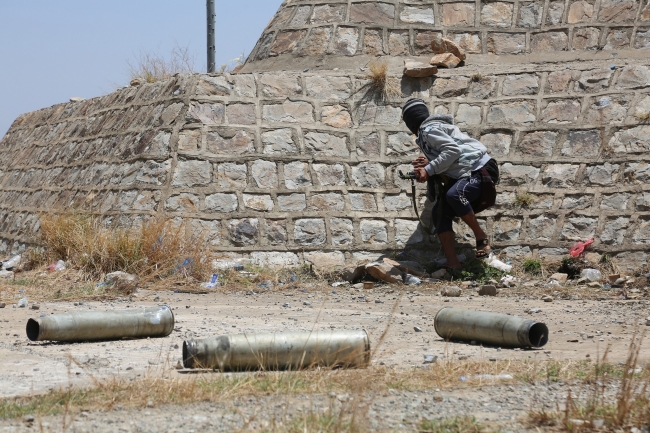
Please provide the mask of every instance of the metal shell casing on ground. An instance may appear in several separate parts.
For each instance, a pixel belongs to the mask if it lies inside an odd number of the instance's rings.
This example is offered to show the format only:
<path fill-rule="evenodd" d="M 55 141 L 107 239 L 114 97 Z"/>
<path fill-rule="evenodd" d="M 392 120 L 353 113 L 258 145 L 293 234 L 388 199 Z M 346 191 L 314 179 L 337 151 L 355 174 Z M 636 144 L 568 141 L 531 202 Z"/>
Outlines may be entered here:
<path fill-rule="evenodd" d="M 526 347 L 541 348 L 548 342 L 549 332 L 545 324 L 525 319 L 519 317 L 496 313 L 482 312 L 453 308 L 443 308 L 436 315 L 434 324 L 437 334 L 445 340 L 476 341 L 485 344 L 508 347 Z"/>
<path fill-rule="evenodd" d="M 130 338 L 162 337 L 170 335 L 174 327 L 174 316 L 170 308 L 165 306 L 142 309 L 96 312 L 92 311 L 58 314 L 29 320 L 26 327 L 27 337 L 32 341 L 52 341 L 67 342 L 90 341 Z"/>
<path fill-rule="evenodd" d="M 221 371 L 290 370 L 299 370 L 318 366 L 325 367 L 358 368 L 368 367 L 370 360 L 370 342 L 366 330 L 354 331 L 279 332 L 275 333 L 226 335 L 208 339 L 185 341 L 183 347 L 183 362 L 185 368 L 194 368 L 217 369 Z"/>

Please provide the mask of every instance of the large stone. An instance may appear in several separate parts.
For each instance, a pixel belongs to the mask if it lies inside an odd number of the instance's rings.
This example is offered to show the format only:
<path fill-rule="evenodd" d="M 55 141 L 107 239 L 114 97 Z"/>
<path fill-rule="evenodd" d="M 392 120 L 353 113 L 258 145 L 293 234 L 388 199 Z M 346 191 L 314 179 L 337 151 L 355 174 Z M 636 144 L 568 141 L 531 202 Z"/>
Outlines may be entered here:
<path fill-rule="evenodd" d="M 234 103 L 236 104 L 231 104 L 226 107 L 226 114 L 229 124 L 250 125 L 255 125 L 257 122 L 256 106 L 254 104 L 238 103 Z"/>
<path fill-rule="evenodd" d="M 366 243 L 373 244 L 385 244 L 388 242 L 387 225 L 385 221 L 377 220 L 362 220 L 360 224 L 360 230 L 361 240 Z"/>
<path fill-rule="evenodd" d="M 561 205 L 561 209 L 578 210 L 588 209 L 593 205 L 594 201 L 593 195 L 586 195 L 582 194 L 575 196 L 566 196 L 563 200 Z"/>
<path fill-rule="evenodd" d="M 308 102 L 300 101 L 295 102 L 287 100 L 283 104 L 263 105 L 263 120 L 269 122 L 303 123 L 314 123 L 313 108 Z"/>
<path fill-rule="evenodd" d="M 261 195 L 243 194 L 243 199 L 245 207 L 256 211 L 260 211 L 265 212 L 272 211 L 274 207 L 274 203 L 270 195 Z"/>
<path fill-rule="evenodd" d="M 601 201 L 600 210 L 610 210 L 625 211 L 627 208 L 627 204 L 630 198 L 630 194 L 615 194 L 611 195 L 605 195 Z"/>
<path fill-rule="evenodd" d="M 401 108 L 396 106 L 384 105 L 377 105 L 373 103 L 368 104 L 361 104 L 359 107 L 359 112 L 361 113 L 361 117 L 360 121 L 361 125 L 372 125 L 373 127 L 376 125 L 389 125 L 396 126 L 400 125 L 401 119 Z"/>
<path fill-rule="evenodd" d="M 542 118 L 544 122 L 555 124 L 572 123 L 576 122 L 581 112 L 581 105 L 578 101 L 570 99 L 565 100 L 560 100 L 549 102 L 542 112 Z"/>
<path fill-rule="evenodd" d="M 264 147 L 263 152 L 266 154 L 275 154 L 282 155 L 286 154 L 297 153 L 298 149 L 295 143 L 293 130 L 289 128 L 284 128 L 265 132 L 261 134 L 262 143 Z"/>
<path fill-rule="evenodd" d="M 440 36 L 432 41 L 431 45 L 432 51 L 436 54 L 440 54 L 451 53 L 461 61 L 466 60 L 466 54 L 462 48 L 453 41 L 449 39 L 443 38 Z"/>
<path fill-rule="evenodd" d="M 404 69 L 403 71 L 404 75 L 415 78 L 422 78 L 434 76 L 438 72 L 438 68 L 436 66 L 428 65 L 424 63 L 410 59 L 406 59 L 404 62 Z"/>
<path fill-rule="evenodd" d="M 199 150 L 201 146 L 201 131 L 190 130 L 188 131 L 181 131 L 179 135 L 178 144 L 178 150 L 185 152 L 194 152 Z"/>
<path fill-rule="evenodd" d="M 632 0 L 602 0 L 599 12 L 598 19 L 600 22 L 623 23 L 629 23 L 634 22 L 638 8 L 638 1 Z"/>
<path fill-rule="evenodd" d="M 548 217 L 545 215 L 541 215 L 536 218 L 530 220 L 529 225 L 529 239 L 537 241 L 550 241 L 554 238 L 554 234 L 556 226 L 557 219 Z"/>
<path fill-rule="evenodd" d="M 305 252 L 304 255 L 305 261 L 313 265 L 317 268 L 325 270 L 330 271 L 338 267 L 342 267 L 345 263 L 345 258 L 344 254 L 340 251 L 331 252 L 319 251 L 313 251 L 309 252 Z"/>
<path fill-rule="evenodd" d="M 320 185 L 325 186 L 337 186 L 346 184 L 346 178 L 345 169 L 343 165 L 339 164 L 327 165 L 329 164 L 313 164 L 313 169 L 316 175 L 318 181 Z"/>
<path fill-rule="evenodd" d="M 395 240 L 398 245 L 408 245 L 420 243 L 424 241 L 424 234 L 421 228 L 419 221 L 415 220 L 397 219 L 395 221 Z"/>
<path fill-rule="evenodd" d="M 211 96 L 226 96 L 231 94 L 233 86 L 227 81 L 226 76 L 221 75 L 216 77 L 207 75 L 201 75 L 197 86 L 196 95 Z"/>
<path fill-rule="evenodd" d="M 467 53 L 474 53 L 478 54 L 482 53 L 482 41 L 480 35 L 476 33 L 457 33 L 455 34 L 448 34 L 448 37 L 462 49 Z"/>
<path fill-rule="evenodd" d="M 637 49 L 650 48 L 650 29 L 646 29 L 645 31 L 639 29 L 636 34 L 634 44 L 634 48 Z M 650 8 L 650 2 L 648 6 Z"/>
<path fill-rule="evenodd" d="M 384 197 L 384 204 L 386 211 L 401 211 L 410 208 L 412 204 L 410 197 L 403 193 L 399 195 L 388 195 Z"/>
<path fill-rule="evenodd" d="M 301 265 L 299 258 L 295 253 L 287 252 L 253 252 L 251 255 L 251 260 L 254 265 L 263 268 L 289 268 L 296 267 Z"/>
<path fill-rule="evenodd" d="M 324 106 L 321 113 L 321 119 L 322 123 L 335 128 L 345 128 L 350 129 L 353 125 L 352 119 L 348 110 L 344 107 L 340 105 L 335 105 L 333 106 Z"/>
<path fill-rule="evenodd" d="M 579 167 L 578 165 L 560 164 L 549 164 L 544 171 L 542 181 L 545 187 L 560 188 L 566 188 L 574 185 Z"/>
<path fill-rule="evenodd" d="M 621 130 L 615 133 L 609 143 L 610 148 L 616 153 L 641 153 L 650 151 L 650 142 L 647 140 L 650 135 L 650 125 L 644 125 Z"/>
<path fill-rule="evenodd" d="M 264 189 L 276 189 L 278 185 L 278 180 L 277 167 L 274 162 L 262 160 L 255 160 L 251 166 L 251 174 L 256 183 L 257 187 Z"/>
<path fill-rule="evenodd" d="M 245 188 L 247 184 L 247 167 L 245 164 L 227 163 L 223 163 L 218 165 L 217 174 L 220 188 Z"/>
<path fill-rule="evenodd" d="M 526 101 L 516 101 L 518 102 L 505 103 L 492 105 L 489 109 L 487 118 L 488 122 L 493 124 L 495 123 L 502 124 L 506 123 L 521 124 L 530 124 L 536 120 L 535 109 L 534 103 Z"/>
<path fill-rule="evenodd" d="M 239 219 L 231 220 L 228 224 L 228 230 L 231 242 L 237 246 L 247 246 L 254 245 L 257 243 L 259 236 L 259 223 L 258 219 L 248 218 L 246 219 Z"/>
<path fill-rule="evenodd" d="M 572 3 L 569 9 L 567 20 L 568 24 L 573 24 L 581 22 L 589 22 L 593 16 L 594 10 L 593 3 L 588 2 L 584 0 L 579 0 Z"/>
<path fill-rule="evenodd" d="M 458 76 L 454 76 L 450 78 L 437 78 L 432 89 L 433 95 L 444 98 L 463 96 L 469 87 L 470 81 L 469 77 Z"/>
<path fill-rule="evenodd" d="M 562 229 L 560 236 L 561 240 L 576 241 L 584 241 L 594 237 L 598 223 L 598 218 L 580 217 L 576 217 L 574 218 L 569 218 Z"/>
<path fill-rule="evenodd" d="M 290 23 L 291 26 L 299 27 L 305 25 L 310 15 L 309 14 L 311 7 L 309 6 L 299 6 L 293 18 Z"/>
<path fill-rule="evenodd" d="M 197 212 L 199 209 L 199 204 L 200 200 L 195 194 L 183 193 L 182 194 L 170 197 L 165 203 L 165 210 L 177 212 Z"/>
<path fill-rule="evenodd" d="M 349 19 L 351 23 L 367 24 L 377 26 L 391 26 L 394 24 L 395 10 L 395 6 L 387 3 L 370 2 L 366 3 L 353 3 L 350 7 Z"/>
<path fill-rule="evenodd" d="M 645 245 L 650 244 L 650 219 L 646 218 L 640 218 L 639 223 L 632 237 L 633 243 L 637 245 Z"/>
<path fill-rule="evenodd" d="M 601 165 L 591 166 L 587 168 L 585 176 L 588 181 L 590 185 L 611 186 L 616 182 L 618 177 L 619 165 L 615 164 L 606 163 Z"/>
<path fill-rule="evenodd" d="M 497 2 L 492 3 L 484 3 L 481 12 L 481 24 L 494 27 L 499 27 L 503 28 L 510 27 L 512 23 L 513 11 L 513 3 Z"/>
<path fill-rule="evenodd" d="M 339 27 L 337 30 L 337 43 L 335 49 L 336 53 L 343 55 L 349 56 L 353 56 L 357 52 L 359 41 L 359 33 L 357 29 L 353 28 Z"/>
<path fill-rule="evenodd" d="M 622 96 L 618 96 L 614 99 L 610 99 L 610 97 L 604 96 L 593 100 L 584 118 L 585 123 L 600 125 L 623 121 L 627 115 L 630 102 L 630 99 Z"/>
<path fill-rule="evenodd" d="M 306 207 L 306 198 L 305 194 L 295 193 L 296 194 L 280 195 L 277 196 L 278 206 L 281 211 L 286 212 L 296 212 L 304 210 Z"/>
<path fill-rule="evenodd" d="M 514 186 L 534 184 L 540 173 L 540 169 L 533 166 L 519 165 L 514 165 L 510 163 L 506 163 L 501 166 L 501 180 L 505 185 Z"/>
<path fill-rule="evenodd" d="M 356 186 L 363 187 L 375 188 L 383 186 L 385 179 L 385 169 L 380 163 L 363 163 L 352 167 L 352 176 Z"/>
<path fill-rule="evenodd" d="M 546 23 L 549 25 L 557 25 L 561 23 L 564 12 L 565 4 L 565 0 L 560 0 L 558 1 L 551 1 L 549 4 L 547 15 Z"/>
<path fill-rule="evenodd" d="M 552 155 L 554 146 L 557 139 L 558 133 L 550 131 L 538 131 L 536 132 L 532 132 L 525 135 L 519 145 L 518 149 L 523 155 L 532 156 L 548 156 Z"/>
<path fill-rule="evenodd" d="M 636 202 L 636 204 L 637 210 L 642 211 L 646 211 L 650 210 L 650 192 L 644 192 L 638 196 Z"/>
<path fill-rule="evenodd" d="M 266 235 L 268 242 L 272 245 L 285 245 L 288 239 L 285 220 L 266 220 Z"/>
<path fill-rule="evenodd" d="M 270 55 L 273 56 L 292 52 L 300 42 L 304 39 L 307 34 L 307 30 L 299 30 L 295 31 L 285 31 L 279 32 L 273 44 L 270 49 Z"/>
<path fill-rule="evenodd" d="M 502 94 L 505 96 L 528 95 L 533 95 L 538 93 L 540 80 L 538 75 L 534 74 L 523 74 L 519 75 L 507 75 L 503 83 Z"/>
<path fill-rule="evenodd" d="M 568 49 L 568 37 L 566 33 L 561 31 L 554 32 L 548 32 L 533 34 L 531 37 L 531 51 L 535 52 L 546 51 L 563 51 Z"/>
<path fill-rule="evenodd" d="M 208 211 L 224 212 L 225 213 L 235 212 L 238 208 L 238 200 L 237 195 L 228 193 L 218 193 L 206 196 L 205 201 L 205 210 Z"/>
<path fill-rule="evenodd" d="M 346 10 L 345 5 L 318 5 L 320 6 L 315 6 L 311 17 L 310 22 L 314 24 L 339 23 L 344 21 L 345 19 Z"/>
<path fill-rule="evenodd" d="M 402 282 L 402 271 L 398 267 L 393 265 L 393 264 L 382 261 L 378 261 L 369 264 L 365 266 L 366 272 L 374 278 L 378 280 L 386 282 L 390 284 L 397 284 Z"/>
<path fill-rule="evenodd" d="M 472 98 L 479 99 L 486 99 L 490 97 L 495 96 L 498 85 L 498 79 L 494 76 L 487 76 L 483 77 L 472 77 L 470 87 L 469 94 Z"/>
<path fill-rule="evenodd" d="M 518 27 L 527 28 L 536 28 L 541 26 L 543 9 L 545 7 L 539 2 L 533 2 L 525 4 L 520 4 L 519 10 Z"/>
<path fill-rule="evenodd" d="M 589 27 L 585 28 L 576 29 L 574 32 L 572 44 L 572 48 L 576 50 L 590 50 L 597 49 L 598 47 L 600 35 L 600 29 L 593 27 Z"/>
<path fill-rule="evenodd" d="M 400 14 L 400 21 L 411 24 L 434 24 L 434 12 L 432 7 L 422 7 L 404 6 Z"/>
<path fill-rule="evenodd" d="M 374 56 L 380 56 L 384 54 L 383 41 L 383 37 L 382 32 L 378 30 L 374 30 L 366 29 L 364 36 L 364 52 L 369 55 Z"/>
<path fill-rule="evenodd" d="M 414 155 L 419 153 L 419 147 L 415 144 L 413 134 L 401 132 L 396 134 L 392 134 L 388 136 L 386 152 L 387 155 L 395 154 L 400 155 Z"/>
<path fill-rule="evenodd" d="M 366 211 L 368 212 L 377 211 L 377 206 L 374 195 L 369 193 L 350 193 L 349 196 L 350 201 L 352 210 L 357 211 Z"/>
<path fill-rule="evenodd" d="M 495 132 L 486 134 L 480 137 L 480 141 L 486 146 L 490 155 L 494 157 L 503 157 L 508 155 L 510 151 L 510 147 L 513 138 L 511 134 L 507 133 Z"/>
<path fill-rule="evenodd" d="M 645 66 L 625 66 L 617 81 L 617 88 L 624 89 L 628 89 L 641 88 L 650 86 L 650 68 Z"/>
<path fill-rule="evenodd" d="M 440 32 L 420 30 L 415 32 L 414 49 L 414 55 L 422 55 L 432 53 L 432 49 L 431 48 L 432 42 L 440 38 L 441 34 Z"/>
<path fill-rule="evenodd" d="M 558 71 L 550 73 L 547 78 L 547 82 L 546 91 L 550 93 L 562 93 L 566 92 L 571 81 L 572 75 L 571 71 L 566 70 L 562 71 Z"/>
<path fill-rule="evenodd" d="M 603 49 L 606 50 L 612 50 L 629 48 L 631 43 L 631 38 L 632 28 L 624 28 L 622 29 L 610 29 L 610 30 L 606 38 L 606 43 Z"/>
<path fill-rule="evenodd" d="M 284 165 L 284 171 L 285 185 L 287 189 L 301 189 L 307 186 L 311 186 L 312 184 L 309 168 L 309 164 L 300 161 L 296 161 Z"/>
<path fill-rule="evenodd" d="M 449 53 L 443 54 L 436 54 L 431 58 L 430 63 L 432 65 L 438 66 L 446 68 L 453 68 L 457 67 L 461 60 L 453 54 Z"/>
<path fill-rule="evenodd" d="M 458 107 L 455 118 L 455 123 L 460 126 L 474 126 L 482 124 L 482 111 L 481 106 L 475 105 L 464 104 L 460 104 Z"/>
<path fill-rule="evenodd" d="M 476 3 L 442 3 L 442 20 L 443 27 L 459 26 L 466 27 L 473 27 L 475 23 L 475 17 L 476 13 L 475 11 Z"/>
<path fill-rule="evenodd" d="M 332 218 L 330 221 L 330 230 L 332 238 L 332 244 L 336 246 L 340 246 L 352 244 L 354 241 L 353 229 L 353 225 L 352 220 L 347 219 L 343 218 Z"/>
<path fill-rule="evenodd" d="M 519 239 L 521 229 L 522 221 L 517 219 L 507 218 L 502 218 L 494 222 L 494 239 L 501 242 L 516 241 Z"/>
<path fill-rule="evenodd" d="M 584 131 L 570 131 L 567 136 L 560 153 L 565 156 L 578 156 L 582 157 L 593 156 L 597 156 L 600 150 L 602 143 L 600 130 L 588 130 Z"/>
<path fill-rule="evenodd" d="M 186 115 L 186 120 L 191 123 L 200 122 L 209 125 L 214 125 L 223 123 L 225 111 L 224 105 L 220 103 L 207 103 L 203 104 L 194 102 L 190 106 Z"/>
<path fill-rule="evenodd" d="M 332 36 L 332 29 L 328 27 L 318 27 L 312 29 L 308 37 L 302 47 L 298 52 L 299 56 L 315 57 L 323 55 L 329 45 L 329 42 Z"/>
<path fill-rule="evenodd" d="M 346 77 L 320 76 L 308 76 L 305 78 L 306 84 L 307 95 L 311 97 L 325 99 L 340 100 L 344 100 L 350 97 L 352 89 L 352 84 L 350 78 Z"/>
<path fill-rule="evenodd" d="M 395 30 L 389 32 L 388 51 L 391 56 L 406 56 L 410 54 L 410 38 L 408 30 Z"/>
<path fill-rule="evenodd" d="M 599 92 L 605 90 L 609 87 L 610 80 L 613 72 L 608 68 L 603 68 L 601 69 L 583 71 L 576 85 L 576 90 L 579 90 L 589 92 Z"/>
<path fill-rule="evenodd" d="M 337 193 L 323 193 L 321 194 L 315 194 L 311 196 L 310 201 L 311 206 L 310 210 L 323 212 L 324 211 L 328 212 L 333 211 L 342 211 L 345 206 L 345 202 L 342 195 Z"/>
<path fill-rule="evenodd" d="M 345 136 L 332 135 L 332 134 L 316 132 L 308 132 L 305 136 L 305 147 L 311 154 L 322 156 L 341 156 L 345 157 L 349 156 L 349 151 L 347 147 L 347 141 Z"/>
<path fill-rule="evenodd" d="M 228 128 L 206 133 L 206 147 L 208 152 L 215 154 L 240 155 L 247 153 L 251 153 L 255 150 L 253 145 L 254 139 L 254 133 L 249 131 L 232 129 Z"/>
<path fill-rule="evenodd" d="M 190 161 L 178 161 L 173 177 L 172 186 L 184 188 L 209 184 L 211 179 L 212 164 L 207 161 L 188 160 Z"/>
<path fill-rule="evenodd" d="M 615 219 L 611 219 L 606 222 L 600 234 L 600 240 L 603 244 L 608 245 L 621 245 L 623 242 L 625 233 L 628 227 L 629 223 L 629 218 L 620 217 Z"/>
<path fill-rule="evenodd" d="M 294 232 L 294 241 L 299 245 L 309 246 L 310 245 L 320 245 L 325 244 L 326 238 L 325 221 L 322 219 L 299 219 L 295 221 Z"/>
<path fill-rule="evenodd" d="M 379 135 L 375 132 L 368 135 L 362 134 L 356 135 L 357 154 L 361 155 L 374 156 L 379 156 L 381 151 L 381 143 Z"/>

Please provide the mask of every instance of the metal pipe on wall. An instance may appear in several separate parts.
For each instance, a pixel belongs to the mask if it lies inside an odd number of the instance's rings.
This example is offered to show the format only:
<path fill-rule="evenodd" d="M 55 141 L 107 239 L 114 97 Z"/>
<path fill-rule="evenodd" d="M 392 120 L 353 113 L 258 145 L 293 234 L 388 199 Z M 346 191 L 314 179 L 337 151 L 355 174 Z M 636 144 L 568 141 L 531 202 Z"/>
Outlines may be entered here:
<path fill-rule="evenodd" d="M 68 342 L 105 340 L 127 338 L 163 337 L 172 333 L 174 326 L 174 316 L 170 308 L 164 304 L 164 306 L 142 309 L 97 312 L 91 311 L 59 314 L 28 320 L 26 327 L 27 337 L 32 341 L 51 341 Z"/>
<path fill-rule="evenodd" d="M 434 322 L 435 329 L 439 336 L 448 340 L 475 341 L 487 344 L 508 347 L 526 347 L 541 348 L 548 342 L 549 330 L 545 324 L 509 315 L 452 308 L 443 308 L 436 315 Z"/>
<path fill-rule="evenodd" d="M 215 0 L 207 0 L 207 65 L 208 73 L 212 73 L 216 72 L 216 49 L 215 26 L 216 11 L 215 6 Z"/>
<path fill-rule="evenodd" d="M 281 332 L 277 333 L 226 335 L 207 339 L 185 341 L 183 345 L 183 363 L 185 368 L 196 368 L 217 369 L 221 371 L 288 370 L 298 370 L 317 366 L 328 367 L 361 368 L 370 364 L 370 342 L 366 330 L 355 331 Z"/>

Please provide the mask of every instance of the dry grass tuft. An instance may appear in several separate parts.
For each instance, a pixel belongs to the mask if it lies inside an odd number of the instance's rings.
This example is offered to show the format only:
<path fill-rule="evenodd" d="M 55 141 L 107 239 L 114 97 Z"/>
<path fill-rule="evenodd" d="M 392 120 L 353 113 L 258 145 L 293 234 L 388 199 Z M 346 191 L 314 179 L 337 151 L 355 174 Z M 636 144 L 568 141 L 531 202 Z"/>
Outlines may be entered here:
<path fill-rule="evenodd" d="M 487 433 L 486 427 L 485 427 L 478 423 L 475 417 L 465 416 L 460 417 L 447 418 L 439 420 L 424 420 L 420 425 L 420 433 Z"/>
<path fill-rule="evenodd" d="M 650 112 L 641 112 L 636 114 L 637 118 L 642 121 L 650 121 Z"/>
<path fill-rule="evenodd" d="M 530 207 L 535 201 L 535 197 L 527 192 L 517 191 L 515 193 L 515 197 L 514 202 L 517 206 L 521 207 L 526 208 Z"/>
<path fill-rule="evenodd" d="M 192 73 L 195 71 L 194 66 L 194 60 L 190 53 L 189 46 L 183 47 L 177 46 L 172 49 L 171 56 L 168 58 L 159 53 L 147 52 L 141 51 L 136 59 L 134 63 L 128 61 L 129 73 L 131 80 L 138 78 L 143 80 L 148 83 L 151 83 L 168 79 L 174 75 L 180 73 Z"/>
<path fill-rule="evenodd" d="M 402 94 L 399 82 L 394 78 L 388 76 L 388 62 L 376 60 L 369 64 L 369 71 L 366 76 L 370 80 L 372 89 L 379 95 L 381 100 L 388 101 L 397 98 L 402 97 Z"/>
<path fill-rule="evenodd" d="M 201 234 L 189 234 L 185 224 L 178 225 L 167 219 L 153 219 L 144 222 L 140 229 L 126 229 L 109 227 L 100 217 L 86 214 L 72 212 L 60 214 L 47 214 L 42 216 L 40 222 L 40 236 L 37 241 L 44 249 L 40 256 L 50 262 L 64 259 L 68 266 L 82 271 L 92 278 L 100 278 L 110 272 L 121 271 L 139 275 L 146 281 L 178 275 L 186 278 L 191 277 L 203 282 L 208 277 L 211 264 L 209 250 Z"/>

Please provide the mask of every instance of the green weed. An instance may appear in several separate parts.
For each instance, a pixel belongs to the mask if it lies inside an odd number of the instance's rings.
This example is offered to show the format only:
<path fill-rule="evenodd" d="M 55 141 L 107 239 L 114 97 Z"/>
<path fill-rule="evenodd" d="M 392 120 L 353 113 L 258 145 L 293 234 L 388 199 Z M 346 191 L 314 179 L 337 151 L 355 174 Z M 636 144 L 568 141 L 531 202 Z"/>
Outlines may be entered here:
<path fill-rule="evenodd" d="M 541 265 L 540 261 L 531 259 L 525 259 L 523 267 L 524 267 L 524 271 L 530 274 L 535 275 L 540 275 L 541 273 Z"/>

